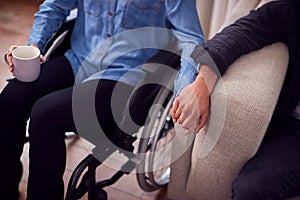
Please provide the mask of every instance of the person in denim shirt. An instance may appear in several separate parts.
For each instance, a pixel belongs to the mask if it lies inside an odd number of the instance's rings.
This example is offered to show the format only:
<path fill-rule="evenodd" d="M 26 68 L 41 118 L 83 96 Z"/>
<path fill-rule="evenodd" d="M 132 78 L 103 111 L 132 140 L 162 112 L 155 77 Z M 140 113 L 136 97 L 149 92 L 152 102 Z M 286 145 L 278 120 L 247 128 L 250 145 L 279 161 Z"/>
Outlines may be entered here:
<path fill-rule="evenodd" d="M 133 87 L 144 74 L 139 66 L 161 49 L 173 44 L 166 31 L 159 34 L 159 30 L 173 30 L 172 34 L 180 41 L 183 37 L 186 44 L 203 44 L 203 35 L 197 14 L 195 0 L 131 0 L 127 1 L 107 0 L 46 0 L 41 5 L 39 10 L 35 15 L 35 20 L 29 38 L 28 45 L 38 47 L 44 54 L 46 44 L 63 23 L 72 9 L 78 8 L 77 17 L 70 41 L 71 47 L 64 55 L 42 63 L 40 76 L 35 82 L 24 83 L 14 79 L 8 82 L 0 95 L 1 117 L 0 122 L 2 141 L 6 141 L 1 145 L 2 158 L 7 163 L 0 166 L 1 195 L 17 200 L 19 195 L 18 187 L 22 174 L 22 165 L 19 159 L 22 153 L 25 136 L 27 121 L 30 117 L 29 129 L 30 141 L 30 165 L 28 185 L 28 200 L 63 199 L 64 194 L 63 177 L 66 161 L 65 132 L 77 132 L 72 113 L 72 97 L 73 89 L 76 88 L 81 92 L 79 96 L 83 106 L 88 103 L 85 98 L 91 86 L 96 82 L 99 86 L 95 92 L 96 112 L 101 127 L 105 133 L 113 132 L 117 127 L 111 109 L 111 97 L 113 89 L 117 82 L 122 92 L 121 96 L 120 111 Z M 188 59 L 182 59 L 181 68 L 182 78 L 177 78 L 176 87 L 176 95 L 189 83 L 193 81 L 198 71 L 194 62 Z M 11 56 L 13 49 L 18 46 L 14 45 L 9 50 L 7 56 L 11 73 L 14 69 Z M 179 44 L 180 52 L 187 57 L 193 48 L 192 46 L 183 47 Z M 131 74 L 126 79 L 126 74 Z"/>

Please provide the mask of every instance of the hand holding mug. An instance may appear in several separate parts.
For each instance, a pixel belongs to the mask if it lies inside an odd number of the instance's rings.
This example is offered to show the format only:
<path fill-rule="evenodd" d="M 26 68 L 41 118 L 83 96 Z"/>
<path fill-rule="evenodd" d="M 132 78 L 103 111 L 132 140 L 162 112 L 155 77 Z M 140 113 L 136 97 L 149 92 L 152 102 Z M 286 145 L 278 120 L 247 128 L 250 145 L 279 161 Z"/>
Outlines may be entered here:
<path fill-rule="evenodd" d="M 14 65 L 13 66 L 12 55 L 12 51 L 18 47 L 17 45 L 13 45 L 9 48 L 8 52 L 4 55 L 4 58 L 6 62 L 9 66 L 9 71 L 15 76 L 13 67 Z"/>
<path fill-rule="evenodd" d="M 6 62 L 9 66 L 9 69 L 16 78 L 20 81 L 26 82 L 30 82 L 35 80 L 38 78 L 40 71 L 40 62 L 44 60 L 43 59 L 40 54 L 40 50 L 34 46 L 18 46 L 15 45 L 11 46 L 7 54 L 5 54 L 4 58 Z"/>

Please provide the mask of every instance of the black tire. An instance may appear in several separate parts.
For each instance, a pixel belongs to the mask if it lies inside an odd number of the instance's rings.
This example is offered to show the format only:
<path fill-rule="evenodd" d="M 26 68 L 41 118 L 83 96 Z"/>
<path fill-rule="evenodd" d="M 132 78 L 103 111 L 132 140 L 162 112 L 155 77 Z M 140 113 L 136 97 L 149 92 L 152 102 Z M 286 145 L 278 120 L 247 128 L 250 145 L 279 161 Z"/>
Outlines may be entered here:
<path fill-rule="evenodd" d="M 149 116 L 151 120 L 143 129 L 141 138 L 139 142 L 138 152 L 138 156 L 141 161 L 136 167 L 137 171 L 137 180 L 139 185 L 143 190 L 148 192 L 156 190 L 161 187 L 169 183 L 169 177 L 170 169 L 168 163 L 162 165 L 163 167 L 158 169 L 157 166 L 161 165 L 157 163 L 156 154 L 156 150 L 164 150 L 164 145 L 170 142 L 174 135 L 174 127 L 171 116 L 169 114 L 174 98 L 173 93 L 163 88 L 163 91 L 159 94 L 157 99 L 155 100 L 154 105 L 162 105 L 160 106 L 155 106 L 155 108 L 150 110 Z M 161 152 L 158 154 L 161 156 Z M 167 155 L 166 157 L 171 157 Z"/>

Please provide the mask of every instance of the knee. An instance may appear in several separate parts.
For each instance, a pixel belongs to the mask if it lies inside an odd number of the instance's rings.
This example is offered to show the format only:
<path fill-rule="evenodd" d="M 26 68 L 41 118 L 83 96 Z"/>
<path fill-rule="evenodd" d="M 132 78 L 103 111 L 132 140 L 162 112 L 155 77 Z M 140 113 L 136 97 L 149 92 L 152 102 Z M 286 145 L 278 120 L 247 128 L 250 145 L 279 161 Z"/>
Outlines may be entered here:
<path fill-rule="evenodd" d="M 51 119 L 52 117 L 53 108 L 51 107 L 51 103 L 46 100 L 48 99 L 43 98 L 39 100 L 33 105 L 31 112 L 30 117 L 31 124 L 36 123 L 43 123 L 48 121 L 48 119 Z M 45 120 L 46 118 L 47 120 Z"/>
<path fill-rule="evenodd" d="M 239 174 L 237 178 L 235 180 L 232 187 L 232 199 L 237 200 L 249 200 L 270 199 L 274 199 L 275 195 L 275 193 L 274 188 L 272 184 L 275 180 L 272 181 L 271 178 L 269 178 L 261 174 L 257 173 L 252 173 L 248 174 Z"/>
<path fill-rule="evenodd" d="M 30 137 L 31 138 L 35 136 L 35 134 L 37 132 L 39 133 L 37 135 L 41 136 L 45 131 L 42 130 L 48 129 L 54 124 L 55 116 L 55 107 L 53 106 L 51 106 L 51 102 L 50 102 L 45 98 L 43 98 L 39 100 L 33 105 L 31 112 L 30 117 L 29 129 Z"/>

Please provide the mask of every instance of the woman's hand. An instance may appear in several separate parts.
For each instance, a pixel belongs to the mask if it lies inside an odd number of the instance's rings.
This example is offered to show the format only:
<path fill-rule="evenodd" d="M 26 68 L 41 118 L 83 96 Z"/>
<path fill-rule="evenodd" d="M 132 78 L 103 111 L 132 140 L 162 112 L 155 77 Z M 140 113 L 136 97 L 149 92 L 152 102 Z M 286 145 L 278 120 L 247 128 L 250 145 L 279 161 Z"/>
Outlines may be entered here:
<path fill-rule="evenodd" d="M 12 45 L 12 47 L 11 45 L 6 55 L 7 63 L 9 66 L 9 70 L 13 75 L 14 76 L 15 76 L 14 71 L 14 65 L 12 59 L 12 51 L 19 46 L 15 45 Z"/>
<path fill-rule="evenodd" d="M 216 74 L 207 66 L 202 66 L 196 79 L 193 83 L 185 87 L 174 101 L 172 109 L 172 116 L 174 123 L 178 123 L 187 130 L 184 134 L 187 134 L 193 131 L 198 133 L 200 129 L 204 126 L 208 118 L 209 112 L 210 97 L 210 93 L 213 89 L 217 78 Z"/>
<path fill-rule="evenodd" d="M 44 61 L 44 57 L 41 53 L 40 57 L 40 61 L 42 64 L 45 60 Z M 35 44 L 33 44 L 29 45 L 39 49 L 39 47 Z"/>
<path fill-rule="evenodd" d="M 14 65 L 12 59 L 12 54 L 13 50 L 17 48 L 19 46 L 17 45 L 11 45 L 6 55 L 7 63 L 9 66 L 9 70 L 13 75 L 14 76 L 15 76 L 14 69 Z M 44 58 L 41 54 L 41 60 L 39 61 L 44 62 Z M 38 46 L 34 44 L 29 45 L 37 48 L 38 48 Z"/>

